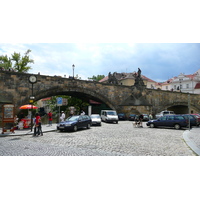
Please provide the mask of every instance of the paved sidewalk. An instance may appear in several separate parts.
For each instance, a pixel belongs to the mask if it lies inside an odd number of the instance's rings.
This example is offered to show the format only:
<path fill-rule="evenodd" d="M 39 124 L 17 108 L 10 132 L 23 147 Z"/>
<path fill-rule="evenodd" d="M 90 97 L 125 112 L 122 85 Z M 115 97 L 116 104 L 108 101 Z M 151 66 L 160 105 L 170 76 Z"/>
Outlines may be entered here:
<path fill-rule="evenodd" d="M 191 128 L 193 129 L 189 130 L 184 131 L 183 136 L 183 138 L 189 147 L 198 155 L 200 155 L 200 127 L 194 127 L 196 128 Z"/>
<path fill-rule="evenodd" d="M 31 129 L 25 129 L 19 130 L 15 130 L 15 133 L 10 132 L 2 134 L 1 135 L 2 131 L 2 128 L 0 128 L 0 137 L 11 136 L 19 136 L 28 135 L 32 135 L 34 131 L 34 128 L 31 133 Z M 47 125 L 42 125 L 42 129 L 43 133 L 48 132 L 54 131 L 58 128 L 56 128 L 57 124 L 52 124 L 52 126 L 50 126 L 46 124 Z"/>
<path fill-rule="evenodd" d="M 184 140 L 191 149 L 198 155 L 200 155 L 200 127 L 196 127 L 189 130 L 185 130 L 183 134 L 183 138 Z M 33 129 L 31 133 L 31 130 L 29 129 L 25 129 L 21 130 L 15 130 L 15 133 L 10 133 L 12 132 L 7 133 L 1 134 L 0 135 L 0 137 L 13 136 L 19 136 L 28 135 L 32 135 L 34 130 Z M 43 133 L 47 132 L 56 131 L 56 125 L 58 124 L 52 124 L 52 126 L 46 125 L 42 125 L 42 129 Z M 2 133 L 2 129 L 0 129 L 0 133 L 1 133 Z"/>

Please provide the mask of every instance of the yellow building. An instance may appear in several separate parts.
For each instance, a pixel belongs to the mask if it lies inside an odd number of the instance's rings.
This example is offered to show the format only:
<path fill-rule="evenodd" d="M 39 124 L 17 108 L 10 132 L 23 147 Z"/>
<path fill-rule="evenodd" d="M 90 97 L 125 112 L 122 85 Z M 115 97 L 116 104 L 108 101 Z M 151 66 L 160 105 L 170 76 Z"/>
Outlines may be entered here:
<path fill-rule="evenodd" d="M 137 73 L 133 72 L 135 73 L 114 73 L 115 78 L 118 80 L 118 84 L 121 85 L 133 86 L 135 82 L 135 76 Z M 157 82 L 154 81 L 143 75 L 141 75 L 142 78 L 144 83 L 148 89 L 149 88 L 156 89 L 157 87 Z M 108 81 L 108 76 L 106 76 L 106 77 L 99 81 L 100 82 L 102 82 L 107 83 Z"/>

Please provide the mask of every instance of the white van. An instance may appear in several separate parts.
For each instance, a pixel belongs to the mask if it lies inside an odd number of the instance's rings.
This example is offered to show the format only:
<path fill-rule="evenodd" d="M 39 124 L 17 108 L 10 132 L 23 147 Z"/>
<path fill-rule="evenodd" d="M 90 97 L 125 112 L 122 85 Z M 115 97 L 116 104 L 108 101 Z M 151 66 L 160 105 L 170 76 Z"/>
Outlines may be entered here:
<path fill-rule="evenodd" d="M 114 110 L 101 110 L 101 120 L 105 122 L 114 122 L 118 123 L 118 116 L 116 111 Z"/>
<path fill-rule="evenodd" d="M 161 112 L 157 114 L 156 113 L 156 118 L 157 118 L 161 117 L 165 115 L 168 115 L 173 114 L 171 115 L 176 114 L 172 111 L 168 111 L 166 110 Z"/>

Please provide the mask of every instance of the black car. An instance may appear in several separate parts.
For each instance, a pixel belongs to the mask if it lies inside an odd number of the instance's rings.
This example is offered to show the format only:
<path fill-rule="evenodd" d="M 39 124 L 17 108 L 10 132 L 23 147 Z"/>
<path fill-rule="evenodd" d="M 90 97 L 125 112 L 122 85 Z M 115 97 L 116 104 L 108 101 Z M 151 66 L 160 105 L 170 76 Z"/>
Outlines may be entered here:
<path fill-rule="evenodd" d="M 125 114 L 123 113 L 119 113 L 118 115 L 118 119 L 121 120 L 126 120 L 127 119 Z"/>
<path fill-rule="evenodd" d="M 136 116 L 136 114 L 130 114 L 128 118 L 129 121 L 134 121 Z"/>
<path fill-rule="evenodd" d="M 155 120 L 151 120 L 146 123 L 146 125 L 152 128 L 157 127 L 174 127 L 175 129 L 179 129 L 183 127 L 188 127 L 188 120 L 185 116 L 181 115 L 167 115 L 163 116 Z"/>
<path fill-rule="evenodd" d="M 76 131 L 81 128 L 85 128 L 85 127 L 89 129 L 91 126 L 92 121 L 90 117 L 86 115 L 75 115 L 77 116 L 72 116 L 68 118 L 63 122 L 60 122 L 57 126 L 57 130 L 64 131 L 73 130 L 71 131 Z"/>

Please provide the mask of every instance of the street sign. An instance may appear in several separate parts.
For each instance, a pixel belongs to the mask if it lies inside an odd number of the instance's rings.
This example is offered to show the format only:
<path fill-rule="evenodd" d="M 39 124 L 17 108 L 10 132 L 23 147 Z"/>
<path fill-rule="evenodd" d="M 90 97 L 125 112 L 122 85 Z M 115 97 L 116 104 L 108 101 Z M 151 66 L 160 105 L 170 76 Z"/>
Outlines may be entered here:
<path fill-rule="evenodd" d="M 57 100 L 57 106 L 62 106 L 63 102 L 63 101 L 62 97 L 58 97 Z"/>
<path fill-rule="evenodd" d="M 63 106 L 66 106 L 68 103 L 68 99 L 67 98 L 63 98 Z"/>

